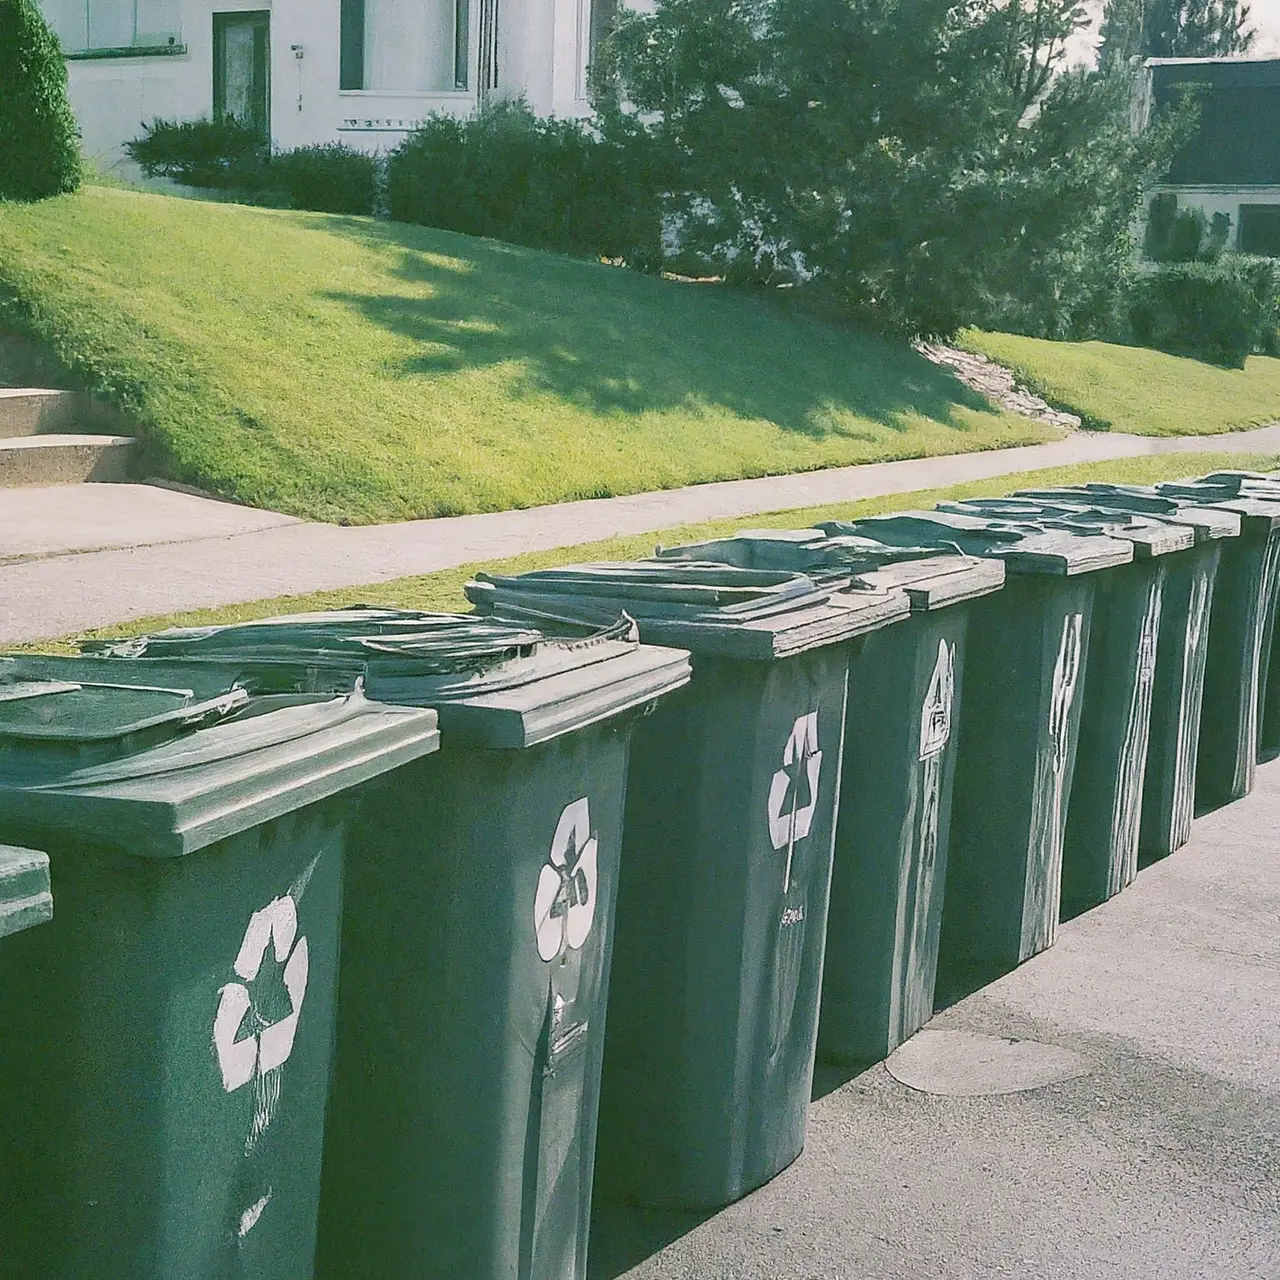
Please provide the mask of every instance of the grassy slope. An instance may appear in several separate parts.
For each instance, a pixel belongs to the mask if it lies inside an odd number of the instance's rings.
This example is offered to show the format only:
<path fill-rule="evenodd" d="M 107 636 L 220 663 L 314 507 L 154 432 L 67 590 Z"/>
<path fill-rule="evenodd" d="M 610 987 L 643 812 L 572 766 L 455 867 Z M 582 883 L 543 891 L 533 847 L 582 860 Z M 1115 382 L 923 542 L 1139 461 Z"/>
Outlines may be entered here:
<path fill-rule="evenodd" d="M 1099 342 L 1063 343 L 1006 334 L 969 331 L 962 338 L 963 345 L 1017 370 L 1027 382 L 1053 402 L 1082 415 L 1087 425 L 1138 434 L 1159 435 L 1213 434 L 1273 423 L 1280 420 L 1280 359 L 1251 356 L 1242 370 L 1232 370 L 1147 349 Z"/>
<path fill-rule="evenodd" d="M 32 327 L 89 382 L 133 410 L 150 446 L 152 468 L 241 501 L 317 518 L 372 521 L 505 508 L 834 465 L 1014 445 L 1049 438 L 1047 429 L 1000 413 L 910 350 L 821 325 L 710 286 L 671 282 L 449 233 L 365 219 L 255 209 L 93 187 L 32 206 L 0 205 L 0 295 L 16 296 Z"/>
<path fill-rule="evenodd" d="M 930 507 L 945 499 L 1001 495 L 1023 488 L 1083 483 L 1098 480 L 1125 483 L 1146 483 L 1220 469 L 1269 470 L 1280 466 L 1280 458 L 1225 452 L 1185 456 L 1159 456 L 1037 470 L 935 489 L 837 504 L 680 526 L 642 535 L 624 537 L 463 566 L 428 574 L 373 584 L 155 617 L 94 631 L 84 638 L 106 638 L 132 635 L 171 626 L 225 623 L 300 611 L 343 607 L 362 602 L 441 611 L 470 611 L 462 586 L 479 569 L 507 573 L 593 560 L 638 558 L 651 554 L 655 546 L 729 535 L 744 527 L 804 527 L 825 519 L 864 517 L 889 511 Z M 67 643 L 38 642 L 21 648 L 44 651 L 69 648 Z"/>

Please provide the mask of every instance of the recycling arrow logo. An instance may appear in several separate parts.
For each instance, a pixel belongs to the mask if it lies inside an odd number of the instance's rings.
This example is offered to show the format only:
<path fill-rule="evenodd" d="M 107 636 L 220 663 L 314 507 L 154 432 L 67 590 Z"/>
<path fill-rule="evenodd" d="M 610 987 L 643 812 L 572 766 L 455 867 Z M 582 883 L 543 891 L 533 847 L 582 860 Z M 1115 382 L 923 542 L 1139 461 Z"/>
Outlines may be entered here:
<path fill-rule="evenodd" d="M 589 937 L 594 919 L 598 870 L 598 838 L 591 828 L 588 797 L 583 797 L 566 806 L 558 822 L 547 861 L 540 869 L 534 904 L 534 924 L 539 956 L 549 963 L 564 954 L 567 949 L 581 949 Z"/>
<path fill-rule="evenodd" d="M 919 759 L 924 761 L 942 753 L 950 738 L 954 698 L 954 670 L 955 648 L 943 639 L 939 642 L 938 657 L 922 707 Z"/>
<path fill-rule="evenodd" d="M 233 968 L 239 980 L 222 986 L 212 1035 L 225 1091 L 232 1092 L 282 1066 L 291 1055 L 307 987 L 309 964 L 307 937 L 299 937 L 297 910 L 293 896 L 280 896 L 252 914 Z"/>
<path fill-rule="evenodd" d="M 794 844 L 809 835 L 817 808 L 822 757 L 819 741 L 817 710 L 797 718 L 783 751 L 782 767 L 773 775 L 768 800 L 768 823 L 771 842 L 775 850 L 787 849 L 787 861 L 784 876 L 784 892 L 789 892 Z"/>

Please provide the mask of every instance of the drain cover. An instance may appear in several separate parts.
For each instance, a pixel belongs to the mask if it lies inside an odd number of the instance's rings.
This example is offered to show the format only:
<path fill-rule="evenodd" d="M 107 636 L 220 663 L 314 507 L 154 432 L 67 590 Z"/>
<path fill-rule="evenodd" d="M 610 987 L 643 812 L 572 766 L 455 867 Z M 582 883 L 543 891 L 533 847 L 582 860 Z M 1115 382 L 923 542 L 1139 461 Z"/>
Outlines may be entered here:
<path fill-rule="evenodd" d="M 1016 1040 L 961 1031 L 923 1029 L 893 1053 L 884 1064 L 890 1075 L 902 1084 L 922 1092 L 946 1096 L 986 1096 L 1026 1091 L 1087 1074 L 1090 1065 L 1083 1057 L 1071 1051 L 1032 1040 Z"/>

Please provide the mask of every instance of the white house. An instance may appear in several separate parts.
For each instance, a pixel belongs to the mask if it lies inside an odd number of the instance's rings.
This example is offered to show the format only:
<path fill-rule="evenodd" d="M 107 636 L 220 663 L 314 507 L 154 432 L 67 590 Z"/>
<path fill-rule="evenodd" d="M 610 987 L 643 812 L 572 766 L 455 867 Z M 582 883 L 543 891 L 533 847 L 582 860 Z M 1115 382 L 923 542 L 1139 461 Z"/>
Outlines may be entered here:
<path fill-rule="evenodd" d="M 1137 125 L 1145 127 L 1153 109 L 1172 104 L 1186 89 L 1195 89 L 1200 115 L 1194 134 L 1178 149 L 1165 182 L 1151 193 L 1176 196 L 1177 206 L 1199 208 L 1210 221 L 1216 213 L 1230 218 L 1229 246 L 1244 252 L 1280 257 L 1280 58 L 1202 58 L 1198 59 L 1150 59 L 1145 65 L 1137 106 Z"/>
<path fill-rule="evenodd" d="M 121 158 L 121 145 L 154 118 L 188 120 L 226 112 L 253 121 L 281 148 L 338 140 L 367 151 L 386 150 L 433 111 L 468 116 L 485 95 L 524 96 L 537 113 L 571 117 L 588 112 L 586 75 L 594 44 L 610 18 L 615 0 L 39 0 L 43 13 L 60 38 L 68 63 L 71 101 L 81 127 L 86 155 L 113 163 Z"/>

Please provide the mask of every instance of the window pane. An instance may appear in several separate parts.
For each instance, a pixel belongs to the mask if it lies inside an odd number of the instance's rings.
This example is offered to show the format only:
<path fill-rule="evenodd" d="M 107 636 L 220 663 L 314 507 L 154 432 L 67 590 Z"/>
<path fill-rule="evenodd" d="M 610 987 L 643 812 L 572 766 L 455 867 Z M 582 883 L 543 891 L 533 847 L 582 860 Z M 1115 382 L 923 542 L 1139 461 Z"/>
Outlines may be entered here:
<path fill-rule="evenodd" d="M 134 41 L 135 0 L 88 0 L 89 18 L 88 40 L 90 48 L 104 49 L 130 46 Z"/>
<path fill-rule="evenodd" d="M 364 88 L 365 30 L 365 0 L 341 0 L 340 21 L 340 90 L 358 90 Z"/>
<path fill-rule="evenodd" d="M 1240 250 L 1245 253 L 1263 256 L 1280 256 L 1280 205 L 1242 205 L 1240 209 Z"/>
<path fill-rule="evenodd" d="M 136 43 L 140 45 L 158 46 L 181 43 L 180 0 L 136 0 Z"/>
<path fill-rule="evenodd" d="M 59 39 L 64 50 L 74 52 L 83 51 L 87 46 L 88 37 L 86 0 L 41 0 L 40 8 L 44 17 Z"/>

